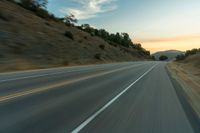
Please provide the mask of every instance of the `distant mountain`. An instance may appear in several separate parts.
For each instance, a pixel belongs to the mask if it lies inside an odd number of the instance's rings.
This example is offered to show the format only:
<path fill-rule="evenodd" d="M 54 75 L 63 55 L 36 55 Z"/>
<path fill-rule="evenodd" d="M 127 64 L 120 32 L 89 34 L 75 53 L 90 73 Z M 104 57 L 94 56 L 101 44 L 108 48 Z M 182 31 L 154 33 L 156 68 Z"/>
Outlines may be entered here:
<path fill-rule="evenodd" d="M 151 55 L 154 56 L 156 60 L 159 60 L 159 57 L 163 55 L 168 57 L 168 58 L 167 62 L 168 61 L 175 59 L 177 55 L 183 54 L 184 52 L 176 50 L 169 50 L 165 51 L 157 52 Z"/>

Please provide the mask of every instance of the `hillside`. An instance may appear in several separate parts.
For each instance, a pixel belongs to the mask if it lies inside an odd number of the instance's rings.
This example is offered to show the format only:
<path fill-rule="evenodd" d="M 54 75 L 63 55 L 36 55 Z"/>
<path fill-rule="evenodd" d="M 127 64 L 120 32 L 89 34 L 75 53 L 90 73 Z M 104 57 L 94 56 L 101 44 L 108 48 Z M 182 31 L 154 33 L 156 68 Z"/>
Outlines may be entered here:
<path fill-rule="evenodd" d="M 153 55 L 157 61 L 158 59 L 159 61 L 159 57 L 163 55 L 168 57 L 168 61 L 175 59 L 177 55 L 179 55 L 183 53 L 182 51 L 174 50 L 169 50 L 167 51 L 163 51 L 154 53 Z"/>
<path fill-rule="evenodd" d="M 184 60 L 182 61 L 181 62 L 187 65 L 191 65 L 192 66 L 200 69 L 200 52 L 199 54 L 191 55 Z"/>
<path fill-rule="evenodd" d="M 197 76 L 199 79 L 199 84 L 200 82 L 200 53 L 198 53 L 196 54 L 187 56 L 185 59 L 178 61 L 174 62 L 177 64 L 179 64 L 179 65 L 185 72 L 186 70 L 188 74 L 189 72 L 190 76 L 194 75 L 192 76 Z"/>
<path fill-rule="evenodd" d="M 131 47 L 127 48 L 119 45 L 115 46 L 111 45 L 103 39 L 96 36 L 92 36 L 88 33 L 80 30 L 73 26 L 67 26 L 63 23 L 54 21 L 50 19 L 44 19 L 35 15 L 34 12 L 25 9 L 18 5 L 5 0 L 1 0 L 0 3 L 0 71 L 21 70 L 28 69 L 32 69 L 53 67 L 74 65 L 91 64 L 99 63 L 118 62 L 130 61 L 139 60 L 149 59 L 151 57 L 149 55 L 143 53 L 137 49 Z"/>

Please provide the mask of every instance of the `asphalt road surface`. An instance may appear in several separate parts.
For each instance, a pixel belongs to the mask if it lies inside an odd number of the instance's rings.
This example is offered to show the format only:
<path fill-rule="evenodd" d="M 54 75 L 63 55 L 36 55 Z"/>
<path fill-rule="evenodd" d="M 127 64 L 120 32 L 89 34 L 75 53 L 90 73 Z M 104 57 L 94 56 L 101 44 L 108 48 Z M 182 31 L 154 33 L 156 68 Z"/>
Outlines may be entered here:
<path fill-rule="evenodd" d="M 166 63 L 156 62 L 128 62 L 102 65 L 94 65 L 81 67 L 61 68 L 32 71 L 5 73 L 0 74 L 0 133 L 66 133 L 70 132 L 75 133 L 158 133 L 194 133 L 193 127 L 184 110 L 165 68 Z"/>

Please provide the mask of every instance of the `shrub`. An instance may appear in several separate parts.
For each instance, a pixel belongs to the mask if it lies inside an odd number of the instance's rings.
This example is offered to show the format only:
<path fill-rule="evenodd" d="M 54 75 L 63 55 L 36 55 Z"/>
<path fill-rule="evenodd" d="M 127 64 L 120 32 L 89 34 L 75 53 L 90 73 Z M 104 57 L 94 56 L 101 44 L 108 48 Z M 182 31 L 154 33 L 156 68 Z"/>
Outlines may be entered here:
<path fill-rule="evenodd" d="M 187 57 L 183 54 L 179 55 L 176 56 L 176 61 L 178 61 L 183 60 Z"/>
<path fill-rule="evenodd" d="M 101 44 L 100 46 L 99 44 L 99 48 L 103 50 L 105 49 L 105 45 Z"/>
<path fill-rule="evenodd" d="M 55 14 L 50 14 L 49 17 L 49 19 L 54 21 L 57 22 L 64 22 L 62 21 L 58 18 L 55 16 L 53 15 Z"/>
<path fill-rule="evenodd" d="M 73 40 L 74 40 L 74 36 L 73 35 L 70 31 L 66 31 L 64 35 L 69 38 Z"/>
<path fill-rule="evenodd" d="M 35 13 L 36 15 L 40 17 L 45 19 L 49 19 L 51 15 L 49 14 L 47 10 L 40 8 L 36 10 Z"/>
<path fill-rule="evenodd" d="M 95 59 L 101 60 L 101 55 L 102 54 L 98 53 L 94 55 Z"/>
<path fill-rule="evenodd" d="M 195 55 L 195 54 L 200 53 L 200 49 L 194 49 L 190 50 L 187 50 L 185 54 L 186 56 Z"/>
<path fill-rule="evenodd" d="M 83 38 L 87 40 L 89 38 L 87 36 L 83 36 L 85 37 Z"/>
<path fill-rule="evenodd" d="M 168 57 L 164 55 L 161 55 L 159 58 L 160 61 L 164 61 L 168 59 Z"/>

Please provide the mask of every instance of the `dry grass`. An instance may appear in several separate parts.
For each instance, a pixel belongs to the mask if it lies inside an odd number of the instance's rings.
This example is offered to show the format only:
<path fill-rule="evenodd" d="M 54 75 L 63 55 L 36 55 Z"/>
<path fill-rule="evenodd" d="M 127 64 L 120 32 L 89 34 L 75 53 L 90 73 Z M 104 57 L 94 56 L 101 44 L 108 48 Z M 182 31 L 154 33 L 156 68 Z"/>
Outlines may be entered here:
<path fill-rule="evenodd" d="M 125 48 L 115 47 L 109 44 L 102 39 L 97 37 L 94 37 L 85 32 L 81 31 L 76 28 L 72 27 L 68 27 L 61 23 L 50 21 L 45 20 L 37 16 L 32 12 L 25 9 L 15 4 L 9 2 L 5 0 L 1 0 L 0 3 L 0 71 L 11 70 L 33 69 L 40 68 L 46 68 L 54 66 L 78 65 L 87 64 L 101 63 L 114 62 L 127 61 L 140 60 L 145 58 L 136 51 L 127 51 Z M 66 31 L 70 32 L 73 36 L 73 39 L 65 36 Z M 101 59 L 95 57 L 97 53 L 101 55 Z"/>

